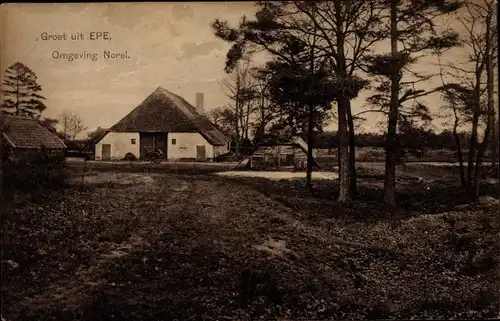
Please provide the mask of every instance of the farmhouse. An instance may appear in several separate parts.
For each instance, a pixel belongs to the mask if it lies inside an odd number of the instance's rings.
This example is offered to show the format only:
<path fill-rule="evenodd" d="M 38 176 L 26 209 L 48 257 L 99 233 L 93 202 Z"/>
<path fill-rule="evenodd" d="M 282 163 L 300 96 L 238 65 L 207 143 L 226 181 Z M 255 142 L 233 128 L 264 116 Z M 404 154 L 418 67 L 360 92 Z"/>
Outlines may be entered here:
<path fill-rule="evenodd" d="M 228 152 L 229 138 L 205 117 L 203 111 L 203 93 L 196 94 L 196 108 L 183 98 L 165 89 L 159 87 L 148 96 L 142 103 L 114 125 L 108 131 L 95 145 L 95 160 L 119 160 L 133 156 L 138 159 L 145 159 L 148 153 L 156 150 L 162 152 L 164 160 L 194 160 L 201 161 L 210 160 Z"/>
<path fill-rule="evenodd" d="M 2 138 L 4 150 L 9 156 L 17 158 L 26 155 L 39 152 L 43 149 L 51 155 L 64 155 L 66 148 L 66 146 L 62 140 L 57 136 L 44 127 L 35 119 L 18 116 L 1 115 L 2 121 Z"/>

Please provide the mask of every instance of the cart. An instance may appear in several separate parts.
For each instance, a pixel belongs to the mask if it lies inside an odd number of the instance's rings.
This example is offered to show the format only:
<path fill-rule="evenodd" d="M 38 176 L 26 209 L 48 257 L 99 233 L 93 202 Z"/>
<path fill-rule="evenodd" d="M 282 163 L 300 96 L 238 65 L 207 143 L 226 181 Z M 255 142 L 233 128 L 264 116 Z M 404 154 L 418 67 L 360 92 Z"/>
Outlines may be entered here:
<path fill-rule="evenodd" d="M 161 162 L 163 158 L 163 153 L 161 150 L 157 149 L 156 149 L 146 153 L 145 158 L 148 161 L 150 161 L 156 164 L 162 163 Z"/>

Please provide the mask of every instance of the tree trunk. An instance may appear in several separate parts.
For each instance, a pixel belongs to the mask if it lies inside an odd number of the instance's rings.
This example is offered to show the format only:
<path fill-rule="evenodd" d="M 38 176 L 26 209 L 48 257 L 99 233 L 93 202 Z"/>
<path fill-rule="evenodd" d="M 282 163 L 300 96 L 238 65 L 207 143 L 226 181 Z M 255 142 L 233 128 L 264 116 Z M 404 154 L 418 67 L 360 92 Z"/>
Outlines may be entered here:
<path fill-rule="evenodd" d="M 4 194 L 2 193 L 4 192 L 3 187 L 3 161 L 5 157 L 3 153 L 4 153 L 4 137 L 3 139 L 4 128 L 3 117 L 0 117 L 0 201 L 4 201 L 2 199 Z"/>
<path fill-rule="evenodd" d="M 490 132 L 490 121 L 488 120 L 485 130 L 483 140 L 478 149 L 475 165 L 473 184 L 473 200 L 477 201 L 479 194 L 480 185 L 482 177 L 482 173 L 481 168 L 485 153 L 488 144 Z"/>
<path fill-rule="evenodd" d="M 340 166 L 341 168 L 340 161 L 340 154 L 341 156 L 340 149 L 340 131 L 337 131 L 336 135 L 337 147 L 336 145 L 337 155 L 337 167 L 340 174 Z"/>
<path fill-rule="evenodd" d="M 241 82 L 238 75 L 238 77 L 236 83 L 236 89 L 235 106 L 234 117 L 235 117 L 234 121 L 235 137 L 235 157 L 238 159 L 240 156 L 240 152 L 242 133 L 240 130 L 241 129 L 240 125 L 241 121 L 240 116 L 242 112 L 242 105 L 240 92 L 241 90 Z"/>
<path fill-rule="evenodd" d="M 476 151 L 478 124 L 478 119 L 479 118 L 474 115 L 473 116 L 472 125 L 472 129 L 469 147 L 468 157 L 467 174 L 467 184 L 470 186 L 472 183 L 473 176 L 474 162 Z"/>
<path fill-rule="evenodd" d="M 314 123 L 314 110 L 315 106 L 309 103 L 308 108 L 308 117 L 307 138 L 307 142 L 308 146 L 307 151 L 307 164 L 306 183 L 306 187 L 307 191 L 312 192 L 312 181 L 313 161 L 313 157 Z M 314 31 L 313 41 L 313 45 L 310 52 L 310 69 L 311 75 L 314 75 L 315 69 L 315 56 L 316 32 L 316 25 Z M 312 89 L 314 89 L 314 77 L 313 82 Z"/>
<path fill-rule="evenodd" d="M 493 142 L 491 150 L 491 171 L 495 170 L 498 157 L 499 133 L 498 134 L 499 129 L 498 125 L 499 125 L 498 121 L 495 122 L 495 119 L 494 121 L 495 124 L 493 128 L 492 134 L 492 138 Z M 495 118 L 495 115 L 493 115 L 494 120 Z"/>
<path fill-rule="evenodd" d="M 67 116 L 64 116 L 63 114 L 64 119 L 63 117 L 63 134 L 65 139 L 69 138 L 68 137 L 67 130 L 68 132 Z"/>
<path fill-rule="evenodd" d="M 460 177 L 461 187 L 466 189 L 465 170 L 463 160 L 463 155 L 461 145 L 460 138 L 457 131 L 458 123 L 458 118 L 456 118 L 455 121 L 453 131 L 455 142 L 457 149 L 457 155 L 459 163 Z"/>
<path fill-rule="evenodd" d="M 244 139 L 247 140 L 249 136 L 248 134 L 249 130 L 249 105 L 247 105 L 245 118 L 244 121 Z"/>
<path fill-rule="evenodd" d="M 234 153 L 234 154 L 237 160 L 238 159 L 240 155 L 240 151 L 241 137 L 239 131 L 239 123 L 236 117 L 235 125 L 234 146 L 235 146 Z"/>
<path fill-rule="evenodd" d="M 19 116 L 19 89 L 20 91 L 19 86 L 19 79 L 20 78 L 16 77 L 16 110 L 15 115 L 18 116 Z"/>
<path fill-rule="evenodd" d="M 347 99 L 341 97 L 338 102 L 338 121 L 339 145 L 338 149 L 339 157 L 339 193 L 338 202 L 346 202 L 350 201 L 350 190 L 349 169 L 348 146 L 348 133 L 346 111 Z"/>
<path fill-rule="evenodd" d="M 397 43 L 397 0 L 391 0 L 391 52 L 392 62 L 391 67 L 392 71 L 391 80 L 391 98 L 388 119 L 388 128 L 386 142 L 385 178 L 384 187 L 384 203 L 391 207 L 396 207 L 395 190 L 395 184 L 397 152 L 397 127 L 399 103 L 399 83 L 400 81 L 399 58 Z"/>
<path fill-rule="evenodd" d="M 240 131 L 238 111 L 236 109 L 235 114 L 235 156 L 237 158 L 239 158 L 240 154 L 241 138 Z"/>
<path fill-rule="evenodd" d="M 498 172 L 500 169 L 500 136 L 499 132 L 500 128 L 500 102 L 497 102 L 497 118 L 498 116 L 497 126 L 495 130 L 496 136 L 496 155 L 498 163 L 499 163 L 497 168 L 496 169 Z M 497 49 L 497 79 L 500 75 L 500 55 L 498 52 L 498 47 Z M 497 20 L 497 25 L 498 23 L 498 18 L 500 15 L 500 1 L 497 1 L 497 10 L 496 14 Z M 500 81 L 497 81 L 497 93 L 500 93 Z"/>
<path fill-rule="evenodd" d="M 307 142 L 308 146 L 307 153 L 307 163 L 306 186 L 306 190 L 312 193 L 312 182 L 313 160 L 313 149 L 314 137 L 313 125 L 314 107 L 310 105 L 309 107 L 308 120 Z"/>
<path fill-rule="evenodd" d="M 484 155 L 488 147 L 490 131 L 494 126 L 495 121 L 494 116 L 494 100 L 493 93 L 494 95 L 493 64 L 492 39 L 491 35 L 492 17 L 493 12 L 487 15 L 486 24 L 486 47 L 485 51 L 486 67 L 487 89 L 487 122 L 482 143 L 479 147 L 478 154 L 476 160 L 474 178 L 474 200 L 477 200 L 479 196 L 479 192 L 481 181 L 481 168 Z"/>
<path fill-rule="evenodd" d="M 472 121 L 472 128 L 470 140 L 469 153 L 468 157 L 467 178 L 467 184 L 472 187 L 473 182 L 474 158 L 475 160 L 477 145 L 477 140 L 480 111 L 481 106 L 480 103 L 480 87 L 481 79 L 480 75 L 476 77 L 476 84 L 474 102 L 474 107 Z"/>
<path fill-rule="evenodd" d="M 237 139 L 235 141 L 235 157 L 238 158 L 239 158 L 240 154 L 240 141 L 241 140 Z"/>
<path fill-rule="evenodd" d="M 337 99 L 338 107 L 338 122 L 339 144 L 339 194 L 338 201 L 342 203 L 350 202 L 349 155 L 348 147 L 349 143 L 347 113 L 349 101 L 342 93 Z M 335 0 L 335 13 L 337 24 L 336 36 L 337 54 L 338 55 L 337 59 L 336 74 L 343 79 L 347 79 L 347 69 L 344 46 L 345 44 L 345 36 L 343 32 L 344 28 L 342 16 L 342 0 Z"/>
<path fill-rule="evenodd" d="M 453 108 L 454 120 L 453 131 L 453 135 L 455 143 L 457 150 L 457 157 L 459 162 L 460 180 L 462 189 L 466 189 L 465 171 L 463 159 L 463 153 L 461 143 L 460 136 L 458 132 L 458 128 L 460 120 L 459 116 L 455 107 L 456 106 L 452 106 Z"/>
<path fill-rule="evenodd" d="M 356 147 L 355 134 L 354 123 L 352 114 L 351 105 L 350 101 L 348 101 L 347 110 L 347 118 L 349 130 L 349 162 L 350 184 L 350 194 L 351 198 L 355 199 L 357 195 L 357 184 L 356 161 Z"/>
<path fill-rule="evenodd" d="M 256 130 L 256 134 L 253 141 L 254 141 L 254 145 L 253 150 L 255 151 L 262 143 L 264 139 L 265 131 L 265 124 L 261 123 L 257 128 Z"/>

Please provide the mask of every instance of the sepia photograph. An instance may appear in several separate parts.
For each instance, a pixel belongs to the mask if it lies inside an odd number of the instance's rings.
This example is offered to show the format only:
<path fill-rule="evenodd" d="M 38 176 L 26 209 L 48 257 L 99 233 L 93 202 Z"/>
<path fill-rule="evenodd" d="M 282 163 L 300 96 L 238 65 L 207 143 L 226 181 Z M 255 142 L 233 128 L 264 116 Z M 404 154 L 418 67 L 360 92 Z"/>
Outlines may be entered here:
<path fill-rule="evenodd" d="M 47 3 L 5 3 L 0 6 L 0 79 L 1 321 L 88 320 L 403 320 L 500 319 L 499 105 L 499 0 L 320 0 L 298 1 Z"/>

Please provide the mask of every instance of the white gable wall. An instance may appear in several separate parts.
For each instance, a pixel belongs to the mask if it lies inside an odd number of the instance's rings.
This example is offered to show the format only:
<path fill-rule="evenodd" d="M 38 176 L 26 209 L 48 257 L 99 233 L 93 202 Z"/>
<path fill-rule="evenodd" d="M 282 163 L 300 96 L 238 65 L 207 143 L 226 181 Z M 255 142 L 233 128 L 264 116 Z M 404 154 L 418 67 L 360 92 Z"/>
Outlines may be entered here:
<path fill-rule="evenodd" d="M 197 153 L 197 146 L 201 145 L 205 146 L 206 154 L 207 158 L 214 158 L 214 146 L 209 143 L 201 134 L 197 133 L 168 133 L 168 155 L 168 159 L 196 159 Z M 175 138 L 175 145 L 172 143 Z"/>
<path fill-rule="evenodd" d="M 168 134 L 167 138 L 168 140 L 168 159 L 176 160 L 177 159 L 196 159 L 197 155 L 197 146 L 201 145 L 205 146 L 206 154 L 206 159 L 213 159 L 218 156 L 226 153 L 229 151 L 228 144 L 221 146 L 211 145 L 199 132 L 189 133 L 177 133 L 173 132 Z M 174 138 L 176 143 L 172 144 Z"/>
<path fill-rule="evenodd" d="M 95 146 L 95 160 L 101 160 L 102 154 L 102 144 L 111 144 L 111 160 L 122 160 L 127 153 L 133 153 L 138 159 L 140 156 L 140 140 L 139 133 L 125 132 L 108 132 Z M 135 144 L 132 144 L 132 139 L 135 139 Z"/>

